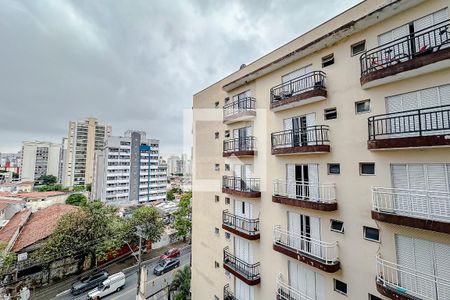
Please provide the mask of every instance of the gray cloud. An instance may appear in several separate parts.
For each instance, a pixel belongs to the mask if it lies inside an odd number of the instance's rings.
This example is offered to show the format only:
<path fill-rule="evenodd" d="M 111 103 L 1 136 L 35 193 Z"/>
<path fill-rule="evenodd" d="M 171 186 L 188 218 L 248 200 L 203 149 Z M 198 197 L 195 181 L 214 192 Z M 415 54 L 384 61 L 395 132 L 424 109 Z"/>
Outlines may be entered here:
<path fill-rule="evenodd" d="M 305 1 L 291 0 L 203 1 L 89 0 L 3 0 L 0 11 L 0 152 L 17 151 L 22 140 L 47 140 L 58 142 L 66 133 L 68 121 L 93 116 L 113 125 L 113 134 L 120 134 L 127 129 L 145 130 L 152 136 L 161 140 L 163 154 L 180 153 L 182 144 L 182 111 L 192 106 L 192 94 L 236 70 L 241 64 L 250 62 L 355 4 L 359 0 L 327 0 Z"/>

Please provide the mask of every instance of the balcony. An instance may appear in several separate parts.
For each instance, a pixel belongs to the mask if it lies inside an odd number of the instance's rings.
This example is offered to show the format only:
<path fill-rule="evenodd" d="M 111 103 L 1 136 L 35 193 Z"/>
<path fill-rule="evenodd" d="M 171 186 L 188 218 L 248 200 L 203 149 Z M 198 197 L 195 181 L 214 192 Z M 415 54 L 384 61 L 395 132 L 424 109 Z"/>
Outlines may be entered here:
<path fill-rule="evenodd" d="M 251 97 L 247 97 L 245 98 L 239 99 L 231 102 L 224 105 L 223 110 L 223 122 L 226 124 L 230 124 L 241 121 L 245 121 L 251 119 L 256 116 L 256 102 L 255 98 Z"/>
<path fill-rule="evenodd" d="M 252 264 L 244 261 L 238 258 L 232 254 L 228 252 L 228 247 L 226 247 L 223 252 L 224 254 L 223 265 L 224 269 L 231 273 L 247 284 L 251 286 L 256 285 L 260 283 L 260 273 L 259 269 L 260 263 L 254 263 Z"/>
<path fill-rule="evenodd" d="M 377 257 L 377 269 L 376 284 L 378 292 L 387 297 L 392 299 L 409 300 L 416 300 L 420 299 L 433 300 L 443 300 L 447 299 L 450 291 L 450 280 L 447 275 L 442 277 L 431 274 L 424 273 L 419 270 L 409 268 Z"/>
<path fill-rule="evenodd" d="M 299 106 L 300 106 L 326 99 L 327 93 L 325 86 L 325 82 L 326 76 L 324 72 L 320 71 L 314 71 L 281 84 L 270 89 L 271 102 L 270 109 L 275 112 L 284 110 Z"/>
<path fill-rule="evenodd" d="M 315 126 L 311 126 L 294 130 L 288 130 L 277 132 L 271 134 L 272 150 L 272 155 L 284 155 L 301 154 L 324 153 L 330 152 L 329 129 L 328 125 L 319 125 Z"/>
<path fill-rule="evenodd" d="M 223 157 L 237 156 L 238 157 L 249 156 L 253 156 L 257 154 L 256 147 L 256 139 L 252 136 L 242 138 L 236 138 L 224 140 L 223 145 Z"/>
<path fill-rule="evenodd" d="M 229 213 L 226 209 L 223 213 L 223 219 L 222 228 L 237 235 L 249 240 L 256 240 L 260 238 L 259 218 L 253 219 L 249 219 Z"/>
<path fill-rule="evenodd" d="M 226 284 L 224 287 L 224 294 L 223 299 L 226 300 L 238 300 L 231 291 L 229 287 L 229 284 Z"/>
<path fill-rule="evenodd" d="M 323 211 L 333 211 L 337 210 L 336 193 L 336 188 L 335 184 L 325 184 L 306 182 L 298 182 L 294 181 L 290 182 L 275 180 L 273 183 L 273 191 L 272 202 L 305 208 Z"/>
<path fill-rule="evenodd" d="M 276 299 L 279 300 L 314 300 L 314 299 L 308 296 L 297 290 L 293 287 L 286 283 L 281 279 L 281 274 L 277 279 L 277 295 Z"/>
<path fill-rule="evenodd" d="M 295 232 L 290 232 L 281 228 L 278 224 L 274 229 L 274 234 L 273 249 L 276 251 L 316 268 L 329 273 L 334 273 L 340 269 L 340 264 L 338 260 L 338 253 L 337 242 L 329 243 L 313 239 Z"/>
<path fill-rule="evenodd" d="M 445 21 L 408 35 L 399 38 L 386 44 L 381 45 L 366 52 L 360 56 L 361 71 L 361 76 L 360 81 L 363 88 L 369 88 L 435 71 L 450 67 L 450 41 L 449 20 Z"/>
<path fill-rule="evenodd" d="M 372 191 L 373 205 L 372 218 L 384 222 L 444 233 L 450 234 L 450 193 L 426 190 L 400 189 L 377 187 L 373 187 Z"/>
<path fill-rule="evenodd" d="M 222 192 L 225 193 L 237 196 L 251 198 L 257 198 L 261 197 L 260 186 L 260 178 L 244 178 L 232 176 L 223 176 L 222 185 Z"/>
<path fill-rule="evenodd" d="M 369 133 L 368 150 L 384 150 L 404 148 L 439 147 L 450 146 L 450 105 L 444 105 L 442 106 L 412 110 L 397 113 L 393 113 L 373 116 L 368 119 L 368 127 Z"/>

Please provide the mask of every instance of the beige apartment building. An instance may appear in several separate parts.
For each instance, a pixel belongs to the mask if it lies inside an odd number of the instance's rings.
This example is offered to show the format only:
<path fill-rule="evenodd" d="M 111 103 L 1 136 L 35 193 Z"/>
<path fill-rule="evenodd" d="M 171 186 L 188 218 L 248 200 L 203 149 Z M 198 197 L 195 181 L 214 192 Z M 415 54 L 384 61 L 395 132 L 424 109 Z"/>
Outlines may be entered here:
<path fill-rule="evenodd" d="M 450 143 L 450 57 L 449 0 L 373 0 L 364 1 L 194 95 L 194 161 L 193 180 L 192 299 L 276 299 L 291 300 L 356 299 L 450 299 Z"/>
<path fill-rule="evenodd" d="M 111 126 L 100 123 L 96 118 L 89 117 L 84 120 L 78 121 L 73 121 L 69 122 L 69 127 L 67 140 L 64 151 L 63 181 L 63 186 L 70 186 L 91 184 L 93 180 L 94 164 L 94 155 L 96 150 L 104 149 L 105 143 L 105 139 L 111 135 Z"/>

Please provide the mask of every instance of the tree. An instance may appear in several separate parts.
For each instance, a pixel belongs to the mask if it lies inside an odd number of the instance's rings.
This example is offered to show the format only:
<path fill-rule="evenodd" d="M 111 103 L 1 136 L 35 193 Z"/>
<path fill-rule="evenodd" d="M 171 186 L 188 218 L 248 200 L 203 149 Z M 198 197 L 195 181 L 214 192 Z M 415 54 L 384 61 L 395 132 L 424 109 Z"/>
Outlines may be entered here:
<path fill-rule="evenodd" d="M 177 232 L 177 235 L 185 240 L 190 233 L 192 225 L 191 218 L 191 208 L 190 204 L 192 197 L 192 193 L 191 191 L 184 194 L 181 198 L 179 203 L 178 210 L 174 214 L 175 217 L 174 226 Z"/>
<path fill-rule="evenodd" d="M 0 268 L 0 272 L 7 272 L 10 267 L 16 260 L 16 255 L 14 252 L 10 252 L 4 253 L 5 250 L 8 245 L 8 243 L 3 241 L 1 242 L 0 243 L 0 261 L 1 263 Z"/>
<path fill-rule="evenodd" d="M 53 185 L 57 183 L 57 177 L 53 175 L 42 175 L 38 180 L 42 182 L 43 185 Z"/>
<path fill-rule="evenodd" d="M 171 190 L 170 189 L 167 193 L 167 200 L 173 200 L 175 199 L 174 192 Z"/>
<path fill-rule="evenodd" d="M 53 184 L 49 185 L 43 185 L 38 187 L 38 191 L 40 192 L 51 191 L 59 191 L 63 190 L 63 188 L 61 184 Z"/>
<path fill-rule="evenodd" d="M 164 224 L 161 216 L 157 209 L 153 207 L 149 206 L 143 206 L 133 211 L 129 226 L 129 234 L 133 235 L 138 226 L 144 238 L 152 242 L 157 242 L 161 237 L 164 231 Z M 128 240 L 133 240 L 130 236 Z"/>
<path fill-rule="evenodd" d="M 77 210 L 65 215 L 60 219 L 56 228 L 41 250 L 41 257 L 51 258 L 60 255 L 68 256 L 76 254 L 84 258 L 83 265 L 88 268 L 98 259 L 105 259 L 108 253 L 113 253 L 125 244 L 126 222 L 118 216 L 116 207 L 106 205 L 101 202 L 97 201 L 88 202 Z"/>
<path fill-rule="evenodd" d="M 76 193 L 72 194 L 67 198 L 65 203 L 71 205 L 77 206 L 81 206 L 85 205 L 88 201 L 88 200 L 86 196 L 80 193 Z"/>
<path fill-rule="evenodd" d="M 170 286 L 170 291 L 175 291 L 175 295 L 174 299 L 177 300 L 181 300 L 190 299 L 190 288 L 191 274 L 191 270 L 189 266 L 186 266 L 182 269 L 177 271 L 174 276 L 173 280 Z"/>

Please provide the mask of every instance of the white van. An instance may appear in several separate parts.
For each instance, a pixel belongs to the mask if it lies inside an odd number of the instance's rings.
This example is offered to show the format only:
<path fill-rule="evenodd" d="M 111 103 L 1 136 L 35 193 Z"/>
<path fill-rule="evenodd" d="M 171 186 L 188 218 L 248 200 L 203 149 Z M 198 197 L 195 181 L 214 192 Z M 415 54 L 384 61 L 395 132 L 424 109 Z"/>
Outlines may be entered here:
<path fill-rule="evenodd" d="M 110 276 L 104 281 L 96 288 L 88 293 L 88 299 L 99 299 L 119 290 L 122 289 L 125 284 L 125 275 L 123 272 L 119 272 Z"/>

